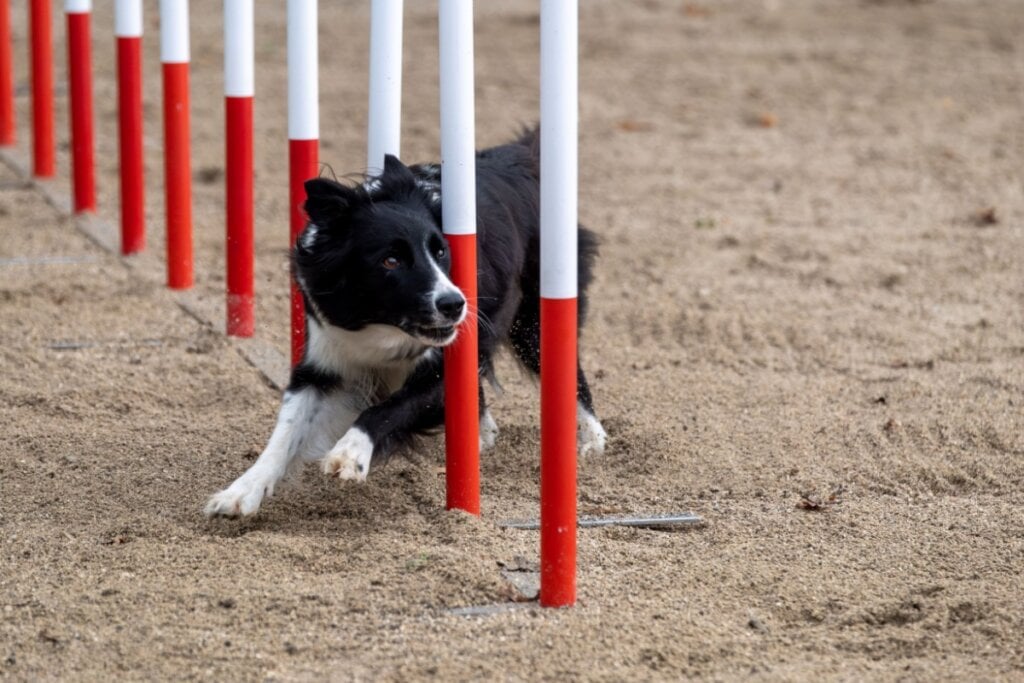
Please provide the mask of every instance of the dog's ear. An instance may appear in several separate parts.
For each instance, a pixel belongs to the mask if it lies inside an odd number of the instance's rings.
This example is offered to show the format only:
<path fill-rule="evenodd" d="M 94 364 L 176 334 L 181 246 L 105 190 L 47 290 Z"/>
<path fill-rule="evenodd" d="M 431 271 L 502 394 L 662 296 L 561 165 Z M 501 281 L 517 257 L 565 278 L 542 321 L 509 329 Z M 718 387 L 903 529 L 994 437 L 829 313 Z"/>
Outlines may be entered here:
<path fill-rule="evenodd" d="M 311 222 L 326 228 L 346 213 L 351 204 L 352 196 L 352 190 L 332 180 L 318 177 L 305 181 L 304 186 L 307 198 L 304 205 L 305 210 Z"/>
<path fill-rule="evenodd" d="M 414 191 L 417 186 L 415 177 L 409 168 L 402 163 L 396 156 L 388 154 L 385 156 L 384 171 L 380 178 L 382 186 L 391 193 L 398 194 L 404 192 Z"/>

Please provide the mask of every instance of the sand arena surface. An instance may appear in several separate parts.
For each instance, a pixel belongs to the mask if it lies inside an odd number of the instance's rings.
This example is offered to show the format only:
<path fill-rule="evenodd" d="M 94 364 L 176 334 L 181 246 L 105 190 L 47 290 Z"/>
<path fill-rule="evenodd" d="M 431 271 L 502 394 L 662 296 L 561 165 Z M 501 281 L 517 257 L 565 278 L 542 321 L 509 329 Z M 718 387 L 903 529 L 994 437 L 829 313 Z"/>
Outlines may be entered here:
<path fill-rule="evenodd" d="M 219 333 L 186 314 L 161 284 L 162 204 L 157 11 L 146 5 L 146 122 L 150 256 L 130 268 L 93 244 L 7 169 L 0 169 L 0 674 L 6 680 L 186 679 L 261 680 L 677 680 L 684 676 L 717 680 L 1019 680 L 1024 678 L 1024 141 L 1024 4 L 1018 0 L 714 2 L 584 0 L 581 19 L 581 218 L 604 238 L 582 354 L 610 440 L 607 454 L 580 463 L 580 510 L 585 514 L 694 510 L 708 520 L 705 528 L 674 533 L 611 527 L 580 532 L 579 605 L 563 612 L 527 608 L 487 617 L 453 616 L 449 609 L 502 601 L 513 595 L 499 567 L 530 568 L 538 548 L 537 532 L 502 530 L 495 520 L 536 515 L 538 434 L 536 389 L 506 360 L 501 367 L 507 392 L 492 405 L 502 431 L 495 451 L 483 458 L 483 518 L 445 512 L 440 439 L 417 457 L 374 472 L 367 484 L 339 486 L 311 468 L 249 520 L 208 522 L 199 513 L 205 499 L 248 467 L 272 429 L 279 396 Z M 257 239 L 258 337 L 287 352 L 284 12 L 260 2 L 257 17 Z M 223 284 L 223 128 L 220 3 L 193 3 L 193 107 L 197 294 L 218 308 Z M 538 32 L 536 2 L 477 3 L 478 131 L 481 146 L 497 143 L 537 116 Z M 368 3 L 322 2 L 322 158 L 340 175 L 363 170 Z M 408 2 L 403 157 L 409 163 L 438 158 L 435 4 Z M 97 3 L 94 32 L 101 215 L 116 222 L 116 103 L 109 3 Z M 24 3 L 14 3 L 20 149 L 29 141 Z M 60 119 L 60 170 L 67 173 L 66 120 Z M 70 262 L 28 265 L 19 258 L 72 257 Z"/>

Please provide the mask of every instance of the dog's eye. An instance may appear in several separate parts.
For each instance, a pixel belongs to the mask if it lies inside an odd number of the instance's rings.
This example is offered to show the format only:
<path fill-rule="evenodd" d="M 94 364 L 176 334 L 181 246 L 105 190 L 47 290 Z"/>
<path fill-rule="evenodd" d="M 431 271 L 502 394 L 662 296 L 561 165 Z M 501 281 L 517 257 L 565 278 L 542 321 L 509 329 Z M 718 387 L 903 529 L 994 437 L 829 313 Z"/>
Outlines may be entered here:
<path fill-rule="evenodd" d="M 400 261 L 397 257 L 393 256 L 388 256 L 383 259 L 382 263 L 383 267 L 389 270 L 393 270 L 397 269 L 400 265 Z"/>
<path fill-rule="evenodd" d="M 436 258 L 440 259 L 444 258 L 446 254 L 446 250 L 442 247 L 437 249 L 436 254 Z"/>

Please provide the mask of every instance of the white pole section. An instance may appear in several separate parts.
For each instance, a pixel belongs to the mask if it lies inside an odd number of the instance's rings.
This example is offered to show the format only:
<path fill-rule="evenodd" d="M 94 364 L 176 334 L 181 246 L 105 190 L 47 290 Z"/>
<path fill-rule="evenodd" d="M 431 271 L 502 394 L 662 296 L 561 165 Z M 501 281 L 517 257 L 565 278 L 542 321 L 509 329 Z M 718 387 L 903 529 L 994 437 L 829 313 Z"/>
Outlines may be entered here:
<path fill-rule="evenodd" d="M 224 61 L 225 95 L 229 97 L 252 97 L 254 93 L 254 15 L 253 0 L 224 0 Z"/>
<path fill-rule="evenodd" d="M 115 36 L 121 38 L 137 38 L 143 36 L 143 9 L 142 0 L 115 0 Z"/>
<path fill-rule="evenodd" d="M 541 297 L 556 299 L 576 298 L 577 294 L 577 274 L 578 98 L 577 53 L 578 33 L 576 0 L 542 0 L 542 12 L 545 19 L 541 26 L 541 242 Z"/>
<path fill-rule="evenodd" d="M 380 173 L 383 169 L 385 154 L 400 155 L 403 0 L 372 0 L 371 13 L 369 87 L 367 172 L 372 175 Z"/>
<path fill-rule="evenodd" d="M 188 0 L 160 0 L 161 63 L 188 63 L 190 58 L 189 45 L 189 10 Z"/>
<path fill-rule="evenodd" d="M 439 44 L 440 98 L 443 219 L 444 233 L 449 234 L 470 234 L 476 232 L 474 74 L 473 25 L 473 0 L 439 0 Z"/>
<path fill-rule="evenodd" d="M 92 11 L 92 4 L 91 0 L 65 0 L 65 13 L 86 13 Z"/>
<path fill-rule="evenodd" d="M 311 140 L 319 138 L 318 49 L 317 0 L 288 0 L 287 11 L 288 131 L 289 140 Z"/>

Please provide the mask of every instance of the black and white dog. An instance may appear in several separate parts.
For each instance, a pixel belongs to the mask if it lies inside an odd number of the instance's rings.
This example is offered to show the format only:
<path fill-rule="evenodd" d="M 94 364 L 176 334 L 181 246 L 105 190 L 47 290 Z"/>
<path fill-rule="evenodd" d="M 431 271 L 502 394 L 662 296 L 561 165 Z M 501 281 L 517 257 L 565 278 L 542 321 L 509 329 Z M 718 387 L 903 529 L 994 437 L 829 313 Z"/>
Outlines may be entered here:
<path fill-rule="evenodd" d="M 440 169 L 436 164 L 407 167 L 389 155 L 382 174 L 352 188 L 324 178 L 306 182 L 308 223 L 293 252 L 293 270 L 304 298 L 307 317 L 307 339 L 303 360 L 294 369 L 269 443 L 254 464 L 229 487 L 211 497 L 204 511 L 209 515 L 252 515 L 297 462 L 319 460 L 326 475 L 363 482 L 371 468 L 444 424 L 443 346 L 452 343 L 467 312 L 467 301 L 449 279 L 450 260 L 441 228 Z M 479 359 L 481 375 L 494 380 L 492 358 L 500 344 L 506 343 L 529 372 L 539 373 L 539 172 L 536 130 L 507 145 L 480 151 L 477 156 Z M 579 453 L 603 453 L 607 435 L 594 414 L 591 393 L 581 368 L 577 370 Z M 579 318 L 582 325 L 596 248 L 594 234 L 579 228 Z M 498 431 L 480 392 L 480 448 L 492 447 Z"/>

